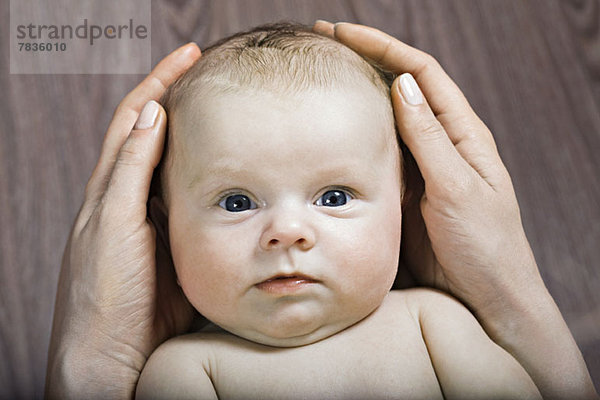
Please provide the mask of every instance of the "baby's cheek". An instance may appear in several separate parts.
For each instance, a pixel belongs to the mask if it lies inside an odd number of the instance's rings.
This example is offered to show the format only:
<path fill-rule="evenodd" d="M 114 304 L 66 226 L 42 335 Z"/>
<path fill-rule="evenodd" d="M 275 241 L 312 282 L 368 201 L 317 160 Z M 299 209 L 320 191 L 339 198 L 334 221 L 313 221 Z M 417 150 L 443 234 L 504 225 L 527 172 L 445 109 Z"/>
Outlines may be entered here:
<path fill-rule="evenodd" d="M 350 252 L 354 261 L 348 260 L 354 267 L 353 273 L 358 283 L 365 290 L 372 289 L 374 294 L 385 292 L 391 287 L 397 271 L 400 243 L 400 222 L 395 223 L 397 215 L 390 215 L 386 213 L 377 218 L 372 218 L 368 220 L 363 228 L 363 236 L 354 238 L 354 248 Z"/>
<path fill-rule="evenodd" d="M 232 237 L 224 237 L 215 233 L 207 232 L 194 237 L 193 251 L 188 259 L 189 295 L 187 290 L 185 295 L 194 299 L 192 303 L 198 311 L 213 321 L 220 321 L 223 315 L 235 314 L 234 309 L 241 295 L 246 291 L 248 286 L 254 283 L 249 276 L 249 261 L 243 246 L 232 246 Z"/>
<path fill-rule="evenodd" d="M 329 255 L 337 259 L 338 271 L 341 280 L 346 281 L 346 286 L 355 289 L 365 290 L 385 288 L 388 282 L 393 280 L 393 276 L 397 267 L 397 259 L 399 248 L 399 234 L 365 218 L 360 221 L 348 221 L 345 227 L 338 229 L 337 234 L 331 236 L 329 242 L 326 246 L 332 249 L 336 249 L 336 254 Z M 398 245 L 394 252 L 394 240 L 390 240 L 391 235 L 398 236 Z"/>

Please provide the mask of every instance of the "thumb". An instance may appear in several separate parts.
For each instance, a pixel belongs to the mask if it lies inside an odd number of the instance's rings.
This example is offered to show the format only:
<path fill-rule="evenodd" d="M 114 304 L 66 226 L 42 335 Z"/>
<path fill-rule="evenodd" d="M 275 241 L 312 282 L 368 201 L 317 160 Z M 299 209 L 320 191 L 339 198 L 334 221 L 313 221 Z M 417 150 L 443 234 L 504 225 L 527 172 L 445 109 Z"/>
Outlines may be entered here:
<path fill-rule="evenodd" d="M 391 91 L 392 100 L 397 127 L 402 139 L 413 155 L 427 187 L 433 186 L 440 187 L 456 184 L 464 184 L 468 171 L 468 165 L 458 152 L 446 132 L 444 128 L 429 106 L 413 76 L 409 73 L 405 73 L 395 79 Z"/>
<path fill-rule="evenodd" d="M 124 209 L 138 212 L 141 219 L 145 221 L 149 190 L 154 170 L 160 160 L 163 150 L 166 126 L 166 113 L 160 104 L 152 100 L 145 105 L 133 129 L 120 149 L 105 192 L 103 200 L 104 205 L 109 209 L 119 210 L 123 211 Z"/>

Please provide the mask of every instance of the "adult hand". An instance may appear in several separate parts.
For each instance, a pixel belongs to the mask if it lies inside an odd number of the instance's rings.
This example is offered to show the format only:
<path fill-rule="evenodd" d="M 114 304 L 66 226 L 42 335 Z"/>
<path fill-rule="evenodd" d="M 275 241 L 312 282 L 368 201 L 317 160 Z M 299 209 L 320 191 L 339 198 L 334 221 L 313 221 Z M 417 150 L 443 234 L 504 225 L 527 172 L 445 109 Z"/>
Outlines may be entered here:
<path fill-rule="evenodd" d="M 200 57 L 200 49 L 191 43 L 176 50 L 160 62 L 148 76 L 118 105 L 104 140 L 99 160 L 86 187 L 84 202 L 77 216 L 65 250 L 57 294 L 46 381 L 46 395 L 50 398 L 132 398 L 137 380 L 147 358 L 158 345 L 170 337 L 185 332 L 194 316 L 194 311 L 177 285 L 165 238 L 157 235 L 157 230 L 147 215 L 147 202 L 153 172 L 161 157 L 166 126 L 166 113 L 157 102 L 167 87 L 173 82 Z"/>
<path fill-rule="evenodd" d="M 532 253 L 521 223 L 519 209 L 510 178 L 498 154 L 492 134 L 471 108 L 462 93 L 433 57 L 409 46 L 375 29 L 347 23 L 338 24 L 334 34 L 332 27 L 321 22 L 314 28 L 329 31 L 339 41 L 394 73 L 410 73 L 395 79 L 391 92 L 398 131 L 417 163 L 418 169 L 407 166 L 407 193 L 404 202 L 401 260 L 418 284 L 429 286 L 451 293 L 478 311 L 493 306 L 497 290 L 488 290 L 499 285 L 519 291 L 523 285 L 543 285 Z M 400 83 L 407 83 L 406 90 L 413 90 L 413 102 L 421 100 L 421 104 L 410 104 L 403 95 Z"/>
<path fill-rule="evenodd" d="M 400 135 L 416 161 L 418 169 L 408 169 L 407 197 L 403 209 L 401 260 L 418 283 L 446 291 L 463 301 L 473 312 L 491 337 L 520 361 L 532 377 L 545 398 L 591 398 L 595 392 L 580 352 L 542 280 L 521 222 L 519 208 L 510 177 L 500 158 L 491 132 L 473 111 L 461 91 L 432 56 L 409 46 L 376 29 L 349 23 L 330 24 L 319 20 L 312 29 L 330 36 L 399 76 L 392 85 L 391 94 L 396 122 Z M 557 368 L 549 372 L 547 365 Z"/>

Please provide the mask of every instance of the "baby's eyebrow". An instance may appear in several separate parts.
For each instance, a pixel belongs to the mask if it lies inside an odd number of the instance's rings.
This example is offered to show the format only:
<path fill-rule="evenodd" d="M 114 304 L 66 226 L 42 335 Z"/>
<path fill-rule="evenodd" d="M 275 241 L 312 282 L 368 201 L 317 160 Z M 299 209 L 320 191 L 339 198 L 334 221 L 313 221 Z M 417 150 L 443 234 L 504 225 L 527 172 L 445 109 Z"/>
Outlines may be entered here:
<path fill-rule="evenodd" d="M 375 179 L 376 171 L 351 160 L 346 160 L 337 164 L 318 166 L 311 166 L 310 173 L 314 179 L 313 183 L 322 182 L 335 182 L 340 184 Z M 217 184 L 227 177 L 233 177 L 237 180 L 249 180 L 256 177 L 256 172 L 246 164 L 236 160 L 219 160 L 201 171 L 193 171 L 193 176 L 188 185 L 188 189 L 191 190 L 203 180 L 208 184 Z"/>
<path fill-rule="evenodd" d="M 248 169 L 241 163 L 234 160 L 220 160 L 210 164 L 207 168 L 205 168 L 199 172 L 193 171 L 193 176 L 188 185 L 188 189 L 191 189 L 201 181 L 203 177 L 208 176 L 227 176 L 238 175 L 242 173 L 247 173 Z"/>

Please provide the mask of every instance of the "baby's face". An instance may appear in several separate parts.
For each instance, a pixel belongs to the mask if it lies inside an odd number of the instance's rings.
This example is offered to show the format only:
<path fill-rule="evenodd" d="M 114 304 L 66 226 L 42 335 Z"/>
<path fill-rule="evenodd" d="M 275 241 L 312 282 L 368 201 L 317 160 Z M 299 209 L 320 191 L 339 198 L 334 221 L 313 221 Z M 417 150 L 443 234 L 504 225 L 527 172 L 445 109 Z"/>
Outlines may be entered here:
<path fill-rule="evenodd" d="M 190 112 L 178 117 L 174 130 L 179 153 L 170 177 L 169 227 L 172 255 L 181 286 L 192 305 L 203 315 L 226 330 L 252 341 L 275 346 L 298 346 L 314 342 L 336 333 L 361 320 L 379 306 L 391 287 L 397 270 L 401 229 L 401 181 L 392 122 L 383 117 L 382 100 L 373 92 L 356 88 L 342 88 L 332 92 L 313 90 L 285 98 L 267 93 L 242 92 L 203 100 Z"/>

